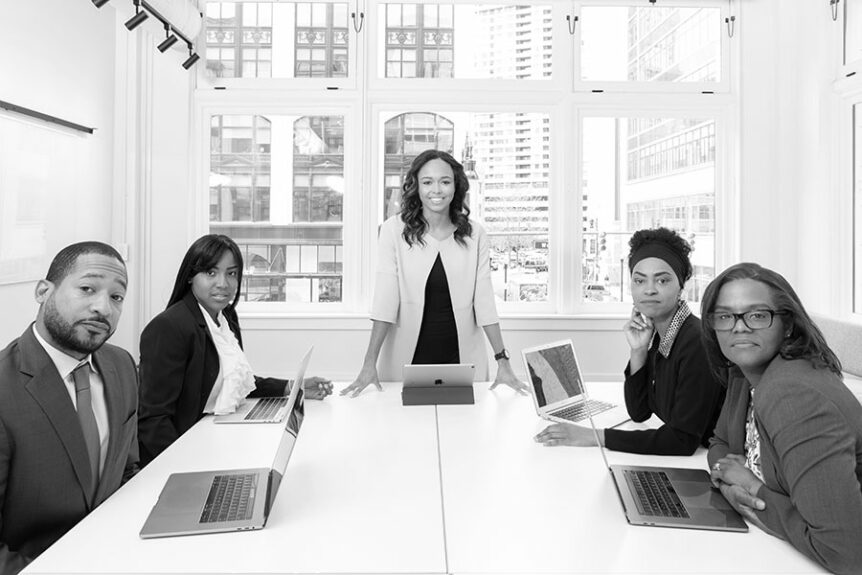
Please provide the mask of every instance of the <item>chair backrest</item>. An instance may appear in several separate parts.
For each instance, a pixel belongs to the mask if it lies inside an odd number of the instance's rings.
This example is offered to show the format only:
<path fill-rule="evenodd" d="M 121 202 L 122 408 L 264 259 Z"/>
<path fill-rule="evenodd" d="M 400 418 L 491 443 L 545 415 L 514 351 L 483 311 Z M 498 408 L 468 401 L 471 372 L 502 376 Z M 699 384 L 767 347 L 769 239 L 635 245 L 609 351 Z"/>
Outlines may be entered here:
<path fill-rule="evenodd" d="M 820 316 L 812 316 L 815 322 L 821 330 L 828 344 L 838 357 L 841 363 L 844 372 L 862 378 L 862 324 Z"/>

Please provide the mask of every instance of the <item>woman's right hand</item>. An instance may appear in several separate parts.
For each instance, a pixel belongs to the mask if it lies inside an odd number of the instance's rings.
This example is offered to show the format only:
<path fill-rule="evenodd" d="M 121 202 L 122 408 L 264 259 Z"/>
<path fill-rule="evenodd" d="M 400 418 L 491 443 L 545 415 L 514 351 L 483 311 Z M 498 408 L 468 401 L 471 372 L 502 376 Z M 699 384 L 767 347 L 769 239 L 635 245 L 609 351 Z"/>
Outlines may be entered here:
<path fill-rule="evenodd" d="M 358 396 L 369 384 L 374 384 L 381 393 L 383 389 L 379 381 L 376 365 L 369 367 L 364 366 L 353 383 L 341 390 L 340 396 L 349 395 L 350 398 Z"/>
<path fill-rule="evenodd" d="M 624 332 L 628 343 L 632 350 L 646 349 L 653 336 L 654 330 L 654 325 L 651 319 L 640 313 L 637 309 L 633 307 L 631 317 L 622 328 Z"/>

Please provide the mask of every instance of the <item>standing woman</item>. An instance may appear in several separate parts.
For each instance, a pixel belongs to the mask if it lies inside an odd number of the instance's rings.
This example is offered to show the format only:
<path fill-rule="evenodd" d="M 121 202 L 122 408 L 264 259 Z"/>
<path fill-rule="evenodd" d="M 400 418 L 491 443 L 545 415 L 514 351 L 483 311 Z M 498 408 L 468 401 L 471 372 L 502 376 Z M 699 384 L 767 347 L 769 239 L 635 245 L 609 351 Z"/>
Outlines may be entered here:
<path fill-rule="evenodd" d="M 488 380 L 487 356 L 482 334 L 483 329 L 499 364 L 493 387 L 502 382 L 523 393 L 526 387 L 514 374 L 503 341 L 496 310 L 490 275 L 489 245 L 485 230 L 469 218 L 470 209 L 464 203 L 469 184 L 462 166 L 448 153 L 428 149 L 415 158 L 402 186 L 402 210 L 399 216 L 392 216 L 381 226 L 378 243 L 378 265 L 374 298 L 371 315 L 373 327 L 363 366 L 356 380 L 340 392 L 354 397 L 371 383 L 382 391 L 376 362 L 386 341 L 384 376 L 400 380 L 402 366 L 407 363 L 474 363 L 478 381 Z"/>
<path fill-rule="evenodd" d="M 227 236 L 211 234 L 197 239 L 188 250 L 180 266 L 166 310 L 152 319 L 142 332 L 140 343 L 140 374 L 138 434 L 142 466 L 152 460 L 207 413 L 231 410 L 251 391 L 251 397 L 284 395 L 287 380 L 272 378 L 259 378 L 254 375 L 242 349 L 242 337 L 236 310 L 242 278 L 243 260 L 238 245 Z M 306 397 L 321 399 L 331 392 L 331 383 L 317 378 L 306 378 Z"/>
<path fill-rule="evenodd" d="M 862 406 L 842 382 L 841 365 L 788 282 L 780 274 L 753 263 L 740 263 L 722 272 L 707 288 L 701 307 L 705 319 L 704 340 L 712 369 L 728 382 L 727 398 L 712 439 L 708 455 L 713 481 L 732 505 L 750 521 L 766 532 L 786 540 L 803 553 L 834 573 L 862 573 Z"/>
<path fill-rule="evenodd" d="M 664 228 L 637 230 L 630 240 L 629 266 L 631 275 L 631 291 L 634 304 L 631 317 L 623 327 L 630 350 L 630 360 L 625 370 L 624 396 L 628 413 L 633 421 L 642 422 L 655 415 L 664 422 L 658 429 L 629 431 L 613 429 L 598 430 L 599 439 L 609 449 L 637 453 L 665 455 L 691 455 L 701 445 L 706 446 L 722 406 L 724 389 L 711 373 L 701 338 L 701 321 L 692 314 L 682 295 L 683 287 L 692 274 L 689 244 L 674 231 Z M 591 429 L 575 425 L 558 423 L 549 426 L 536 436 L 536 440 L 547 445 L 594 446 L 596 441 Z"/>

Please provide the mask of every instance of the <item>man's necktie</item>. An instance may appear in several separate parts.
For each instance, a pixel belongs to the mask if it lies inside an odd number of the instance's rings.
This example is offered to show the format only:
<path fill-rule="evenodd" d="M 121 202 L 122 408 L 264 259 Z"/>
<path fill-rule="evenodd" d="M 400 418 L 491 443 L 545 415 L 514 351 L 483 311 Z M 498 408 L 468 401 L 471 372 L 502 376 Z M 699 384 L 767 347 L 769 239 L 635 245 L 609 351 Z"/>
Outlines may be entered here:
<path fill-rule="evenodd" d="M 91 499 L 95 493 L 99 475 L 100 451 L 100 439 L 92 404 L 92 397 L 90 385 L 90 370 L 89 363 L 85 362 L 76 367 L 73 373 L 76 393 L 77 411 L 86 444 L 90 462 L 90 467 L 92 474 L 92 483 L 89 494 Z"/>

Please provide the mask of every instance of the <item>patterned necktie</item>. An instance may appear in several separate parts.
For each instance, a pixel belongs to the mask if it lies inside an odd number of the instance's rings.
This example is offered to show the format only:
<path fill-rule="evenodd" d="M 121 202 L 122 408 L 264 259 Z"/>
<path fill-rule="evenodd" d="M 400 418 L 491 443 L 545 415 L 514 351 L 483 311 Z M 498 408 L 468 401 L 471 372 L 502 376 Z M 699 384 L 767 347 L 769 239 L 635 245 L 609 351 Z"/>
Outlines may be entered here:
<path fill-rule="evenodd" d="M 85 362 L 74 369 L 73 375 L 76 393 L 77 411 L 86 444 L 89 457 L 92 480 L 90 487 L 90 494 L 91 500 L 95 492 L 98 483 L 100 454 L 100 439 L 95 417 L 92 406 L 92 401 L 90 385 L 90 370 L 89 363 Z"/>

